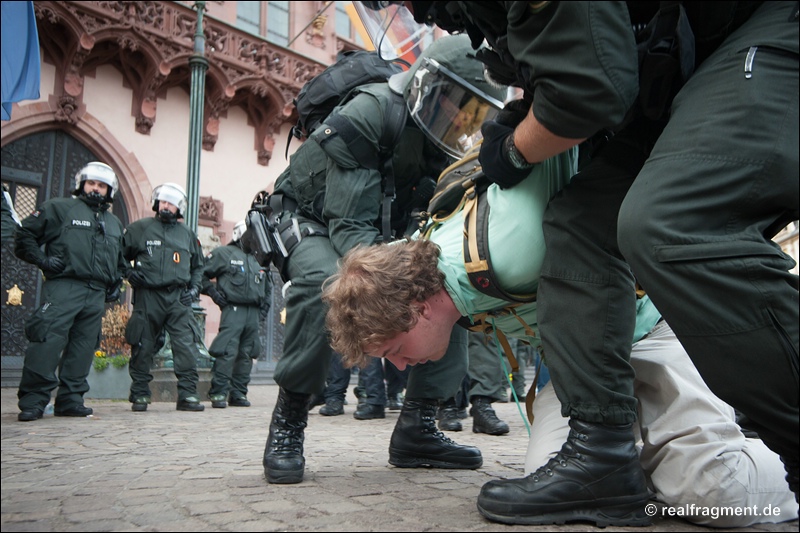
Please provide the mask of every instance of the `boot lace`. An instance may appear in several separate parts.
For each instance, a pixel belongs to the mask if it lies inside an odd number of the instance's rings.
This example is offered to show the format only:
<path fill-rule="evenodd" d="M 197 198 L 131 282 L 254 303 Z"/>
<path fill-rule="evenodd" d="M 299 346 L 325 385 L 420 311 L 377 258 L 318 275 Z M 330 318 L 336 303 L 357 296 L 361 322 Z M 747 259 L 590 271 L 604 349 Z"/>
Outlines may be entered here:
<path fill-rule="evenodd" d="M 425 414 L 421 414 L 422 427 L 422 431 L 431 435 L 437 439 L 448 444 L 456 444 L 436 427 L 435 414 L 423 413 Z"/>
<path fill-rule="evenodd" d="M 584 456 L 577 450 L 573 443 L 576 440 L 586 441 L 588 436 L 571 429 L 567 440 L 562 446 L 561 450 L 544 465 L 538 468 L 535 472 L 531 473 L 528 477 L 537 482 L 544 478 L 553 476 L 554 472 L 557 467 L 566 467 L 570 459 L 581 461 L 585 460 Z"/>
<path fill-rule="evenodd" d="M 296 405 L 289 401 L 280 401 L 284 399 L 279 398 L 280 402 L 274 416 L 271 427 L 271 439 L 270 452 L 277 454 L 302 454 L 302 449 L 304 438 L 303 432 L 307 424 L 307 409 L 304 401 L 302 406 Z"/>

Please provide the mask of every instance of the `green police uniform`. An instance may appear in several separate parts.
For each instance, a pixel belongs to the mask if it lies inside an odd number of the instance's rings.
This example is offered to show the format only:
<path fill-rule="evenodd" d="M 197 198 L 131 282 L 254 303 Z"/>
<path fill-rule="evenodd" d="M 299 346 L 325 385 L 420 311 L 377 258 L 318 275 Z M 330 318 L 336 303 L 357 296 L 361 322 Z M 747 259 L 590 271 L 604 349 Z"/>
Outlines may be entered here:
<path fill-rule="evenodd" d="M 48 258 L 59 258 L 65 266 L 61 272 L 44 271 L 43 302 L 26 323 L 25 331 L 30 344 L 27 350 L 18 395 L 18 406 L 23 411 L 34 409 L 43 410 L 49 401 L 51 391 L 58 387 L 55 403 L 55 413 L 72 410 L 83 405 L 83 396 L 89 389 L 87 379 L 100 336 L 107 291 L 121 281 L 125 266 L 121 251 L 123 228 L 118 218 L 108 211 L 109 204 L 91 205 L 84 197 L 73 198 L 57 198 L 49 200 L 23 221 L 16 233 L 15 254 L 21 259 L 40 266 Z"/>
<path fill-rule="evenodd" d="M 123 238 L 123 251 L 125 259 L 135 262 L 133 268 L 143 276 L 143 286 L 134 288 L 134 302 L 133 311 L 126 330 L 126 341 L 132 345 L 132 356 L 129 367 L 132 380 L 129 401 L 134 402 L 140 398 L 148 398 L 152 395 L 148 384 L 153 378 L 150 371 L 154 356 L 157 338 L 163 328 L 169 334 L 173 353 L 174 369 L 178 382 L 178 402 L 197 396 L 197 360 L 201 355 L 196 344 L 202 342 L 201 331 L 193 316 L 191 305 L 184 305 L 180 300 L 183 291 L 195 289 L 199 295 L 203 272 L 204 260 L 199 242 L 195 234 L 183 224 L 176 222 L 162 222 L 157 216 L 136 221 L 126 228 Z"/>
<path fill-rule="evenodd" d="M 292 284 L 287 294 L 284 352 L 275 370 L 275 380 L 282 387 L 291 391 L 308 394 L 320 393 L 324 388 L 332 353 L 328 341 L 324 323 L 325 307 L 321 300 L 321 289 L 323 281 L 336 272 L 337 262 L 348 250 L 360 245 L 371 245 L 381 240 L 380 210 L 383 197 L 382 178 L 378 170 L 367 167 L 352 154 L 348 146 L 332 127 L 322 124 L 291 158 L 290 167 L 278 178 L 274 194 L 282 194 L 299 202 L 297 214 L 285 212 L 283 216 L 296 216 L 305 236 L 292 251 L 286 269 Z M 423 176 L 437 176 L 447 163 L 444 157 L 411 121 L 407 122 L 393 154 L 393 161 L 397 192 L 393 207 L 392 224 L 397 233 L 402 235 L 406 228 L 415 185 Z M 388 85 L 384 83 L 362 87 L 359 94 L 332 113 L 346 118 L 377 154 L 390 93 Z M 460 376 L 452 390 L 457 388 Z"/>
<path fill-rule="evenodd" d="M 236 241 L 216 249 L 207 256 L 203 281 L 203 292 L 207 292 L 212 279 L 216 279 L 216 289 L 224 294 L 228 303 L 222 309 L 221 323 L 217 335 L 209 348 L 209 353 L 215 358 L 212 369 L 212 379 L 209 395 L 213 401 L 216 396 L 226 400 L 230 394 L 231 401 L 241 401 L 246 397 L 253 363 L 252 359 L 257 358 L 261 351 L 259 332 L 260 317 L 269 312 L 272 283 L 269 271 L 259 265 L 251 254 L 245 254 Z"/>
<path fill-rule="evenodd" d="M 569 417 L 604 424 L 630 423 L 636 416 L 629 339 L 634 326 L 633 271 L 660 309 L 713 391 L 759 424 L 759 435 L 798 471 L 798 278 L 788 273 L 793 261 L 770 240 L 777 230 L 798 217 L 797 95 L 798 11 L 792 2 L 682 2 L 695 39 L 694 72 L 677 94 L 666 117 L 659 122 L 634 119 L 600 150 L 563 193 L 552 202 L 544 222 L 547 250 L 539 293 L 540 323 L 551 344 L 546 347 L 554 385 Z M 587 138 L 602 129 L 619 127 L 640 89 L 633 24 L 646 23 L 660 6 L 654 2 L 449 3 L 449 16 L 461 10 L 461 23 L 476 43 L 484 36 L 532 99 L 534 116 L 552 133 L 566 138 Z M 758 365 L 750 360 L 759 353 Z"/>
<path fill-rule="evenodd" d="M 388 82 L 359 87 L 357 94 L 336 109 L 314 130 L 301 148 L 293 155 L 290 166 L 277 181 L 275 193 L 296 200 L 302 240 L 292 247 L 284 272 L 292 284 L 287 293 L 284 353 L 276 368 L 275 381 L 282 387 L 272 419 L 264 455 L 265 474 L 269 483 L 296 483 L 302 481 L 305 460 L 302 454 L 309 395 L 323 391 L 332 355 L 325 327 L 326 308 L 321 299 L 323 282 L 336 272 L 338 259 L 356 246 L 369 246 L 383 240 L 385 214 L 380 211 L 387 191 L 393 190 L 383 185 L 389 173 L 378 171 L 383 165 L 380 154 L 391 153 L 395 191 L 391 219 L 395 238 L 407 233 L 412 208 L 426 209 L 429 198 L 415 190 L 433 182 L 449 162 L 447 153 L 459 153 L 451 145 L 446 153 L 442 138 L 433 133 L 421 116 L 427 110 L 427 119 L 445 123 L 471 100 L 461 100 L 462 87 L 480 85 L 482 66 L 467 56 L 469 41 L 465 38 L 443 38 L 429 46 L 407 74 L 394 77 Z M 390 442 L 390 463 L 403 467 L 478 468 L 483 462 L 478 448 L 458 445 L 442 435 L 435 427 L 435 398 L 453 396 L 466 372 L 466 361 L 458 357 L 466 343 L 466 331 L 454 331 L 450 349 L 456 359 L 411 370 L 403 407 Z M 436 84 L 436 97 L 424 104 L 409 95 L 414 69 L 431 85 Z M 394 136 L 384 131 L 398 108 L 411 118 L 392 146 L 381 147 L 381 140 Z M 462 79 L 446 82 L 437 77 L 447 72 Z M 397 107 L 398 97 L 403 91 L 404 108 Z M 474 89 L 487 95 L 492 89 Z M 285 223 L 286 211 L 279 222 Z"/>
<path fill-rule="evenodd" d="M 467 31 L 475 43 L 485 38 L 533 102 L 532 114 L 550 133 L 577 140 L 591 137 L 606 127 L 619 130 L 605 145 L 596 150 L 567 188 L 551 201 L 543 223 L 547 252 L 539 285 L 539 322 L 555 390 L 572 426 L 600 435 L 635 421 L 634 372 L 628 361 L 635 327 L 634 274 L 674 331 L 712 391 L 757 425 L 759 436 L 782 457 L 789 476 L 786 477 L 796 496 L 800 483 L 798 474 L 798 277 L 789 272 L 795 262 L 770 239 L 782 228 L 800 216 L 798 203 L 798 12 L 796 2 L 682 2 L 669 10 L 684 12 L 696 47 L 688 51 L 682 30 L 676 42 L 661 39 L 662 51 L 651 47 L 637 76 L 638 54 L 631 25 L 649 21 L 640 8 L 647 4 L 651 16 L 665 2 L 450 3 L 440 11 L 457 29 Z M 491 493 L 506 511 L 492 510 L 511 523 L 547 523 L 539 511 L 522 511 L 508 504 L 511 499 L 527 505 L 529 510 L 552 498 L 564 500 L 555 476 L 553 484 L 525 485 L 526 497 L 511 496 L 523 484 L 493 482 L 478 500 Z M 681 87 L 669 86 L 663 43 L 689 56 L 695 70 Z M 660 120 L 645 117 L 659 91 L 676 93 Z M 599 487 L 605 494 L 626 492 L 620 482 Z M 591 447 L 598 453 L 609 451 L 608 434 Z M 616 502 L 608 497 L 584 516 Z M 590 472 L 605 462 L 591 461 Z M 581 484 L 580 473 L 566 472 Z M 570 513 L 586 504 L 565 507 Z"/>

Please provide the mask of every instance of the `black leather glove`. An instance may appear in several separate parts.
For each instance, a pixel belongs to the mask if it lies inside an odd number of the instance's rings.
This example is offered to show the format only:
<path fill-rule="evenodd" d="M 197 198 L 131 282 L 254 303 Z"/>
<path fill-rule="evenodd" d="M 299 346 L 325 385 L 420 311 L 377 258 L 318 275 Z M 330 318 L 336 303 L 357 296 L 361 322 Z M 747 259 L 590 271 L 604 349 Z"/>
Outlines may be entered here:
<path fill-rule="evenodd" d="M 488 121 L 483 124 L 481 129 L 483 137 L 479 155 L 479 159 L 484 173 L 489 180 L 498 184 L 502 189 L 510 188 L 524 180 L 530 173 L 533 165 L 523 168 L 519 168 L 513 165 L 507 153 L 508 149 L 506 145 L 509 138 L 514 133 L 514 128 L 499 123 L 495 121 Z"/>
<path fill-rule="evenodd" d="M 115 302 L 119 301 L 121 294 L 121 290 L 122 280 L 120 279 L 115 283 L 107 288 L 106 293 L 105 302 L 108 303 Z"/>
<path fill-rule="evenodd" d="M 136 270 L 132 270 L 128 272 L 127 278 L 130 285 L 134 288 L 140 288 L 144 286 L 145 279 L 144 274 L 140 271 Z"/>
<path fill-rule="evenodd" d="M 227 306 L 229 302 L 224 292 L 212 284 L 208 289 L 207 293 L 211 298 L 214 303 L 221 309 Z"/>
<path fill-rule="evenodd" d="M 507 103 L 495 118 L 495 121 L 502 125 L 514 128 L 525 119 L 531 108 L 531 103 L 523 99 L 518 99 Z"/>
<path fill-rule="evenodd" d="M 182 305 L 188 306 L 192 305 L 193 301 L 197 299 L 199 293 L 196 288 L 188 288 L 183 290 L 180 296 L 180 301 Z"/>
<path fill-rule="evenodd" d="M 60 258 L 53 256 L 47 256 L 39 262 L 37 266 L 44 272 L 54 274 L 58 274 L 64 271 L 66 266 L 64 262 Z"/>
<path fill-rule="evenodd" d="M 259 311 L 259 316 L 262 321 L 267 320 L 268 316 L 269 316 L 270 304 L 262 304 Z"/>

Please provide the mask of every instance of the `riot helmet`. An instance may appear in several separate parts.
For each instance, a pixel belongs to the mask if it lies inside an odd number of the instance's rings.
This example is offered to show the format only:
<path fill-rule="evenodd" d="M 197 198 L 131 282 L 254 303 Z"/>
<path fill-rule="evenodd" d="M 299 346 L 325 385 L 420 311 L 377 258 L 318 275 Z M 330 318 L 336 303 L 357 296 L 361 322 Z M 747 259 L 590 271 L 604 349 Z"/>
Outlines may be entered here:
<path fill-rule="evenodd" d="M 158 186 L 153 190 L 151 202 L 153 211 L 160 215 L 158 201 L 165 201 L 174 205 L 178 208 L 177 217 L 181 217 L 185 216 L 186 211 L 188 204 L 188 199 L 185 191 L 183 187 L 175 183 L 165 183 Z"/>
<path fill-rule="evenodd" d="M 481 126 L 483 122 L 493 119 L 503 107 L 508 88 L 491 84 L 485 78 L 483 64 L 474 56 L 468 35 L 453 35 L 440 38 L 426 48 L 408 71 L 391 77 L 389 84 L 391 88 L 404 96 L 409 113 L 418 126 L 436 145 L 450 156 L 459 159 L 481 140 Z"/>
<path fill-rule="evenodd" d="M 118 187 L 118 179 L 111 167 L 104 163 L 98 162 L 90 162 L 78 171 L 74 177 L 75 187 L 72 194 L 77 196 L 82 195 L 87 196 L 84 190 L 84 185 L 85 181 L 90 180 L 101 182 L 108 186 L 108 191 L 102 201 L 105 202 L 112 202 Z"/>
<path fill-rule="evenodd" d="M 236 242 L 240 241 L 243 235 L 247 228 L 245 219 L 237 222 L 234 227 L 232 233 L 232 240 Z"/>

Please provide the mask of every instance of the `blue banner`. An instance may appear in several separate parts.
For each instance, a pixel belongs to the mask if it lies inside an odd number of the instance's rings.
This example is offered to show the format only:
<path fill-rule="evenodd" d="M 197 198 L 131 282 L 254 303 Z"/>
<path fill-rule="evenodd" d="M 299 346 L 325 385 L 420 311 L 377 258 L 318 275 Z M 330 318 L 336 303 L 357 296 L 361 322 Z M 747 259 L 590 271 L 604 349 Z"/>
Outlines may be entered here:
<path fill-rule="evenodd" d="M 2 120 L 10 120 L 11 116 L 12 104 L 21 100 L 38 99 L 40 95 L 40 59 L 38 35 L 33 5 L 33 1 L 2 1 L 1 21 L 2 27 L 1 69 L 2 95 Z"/>

